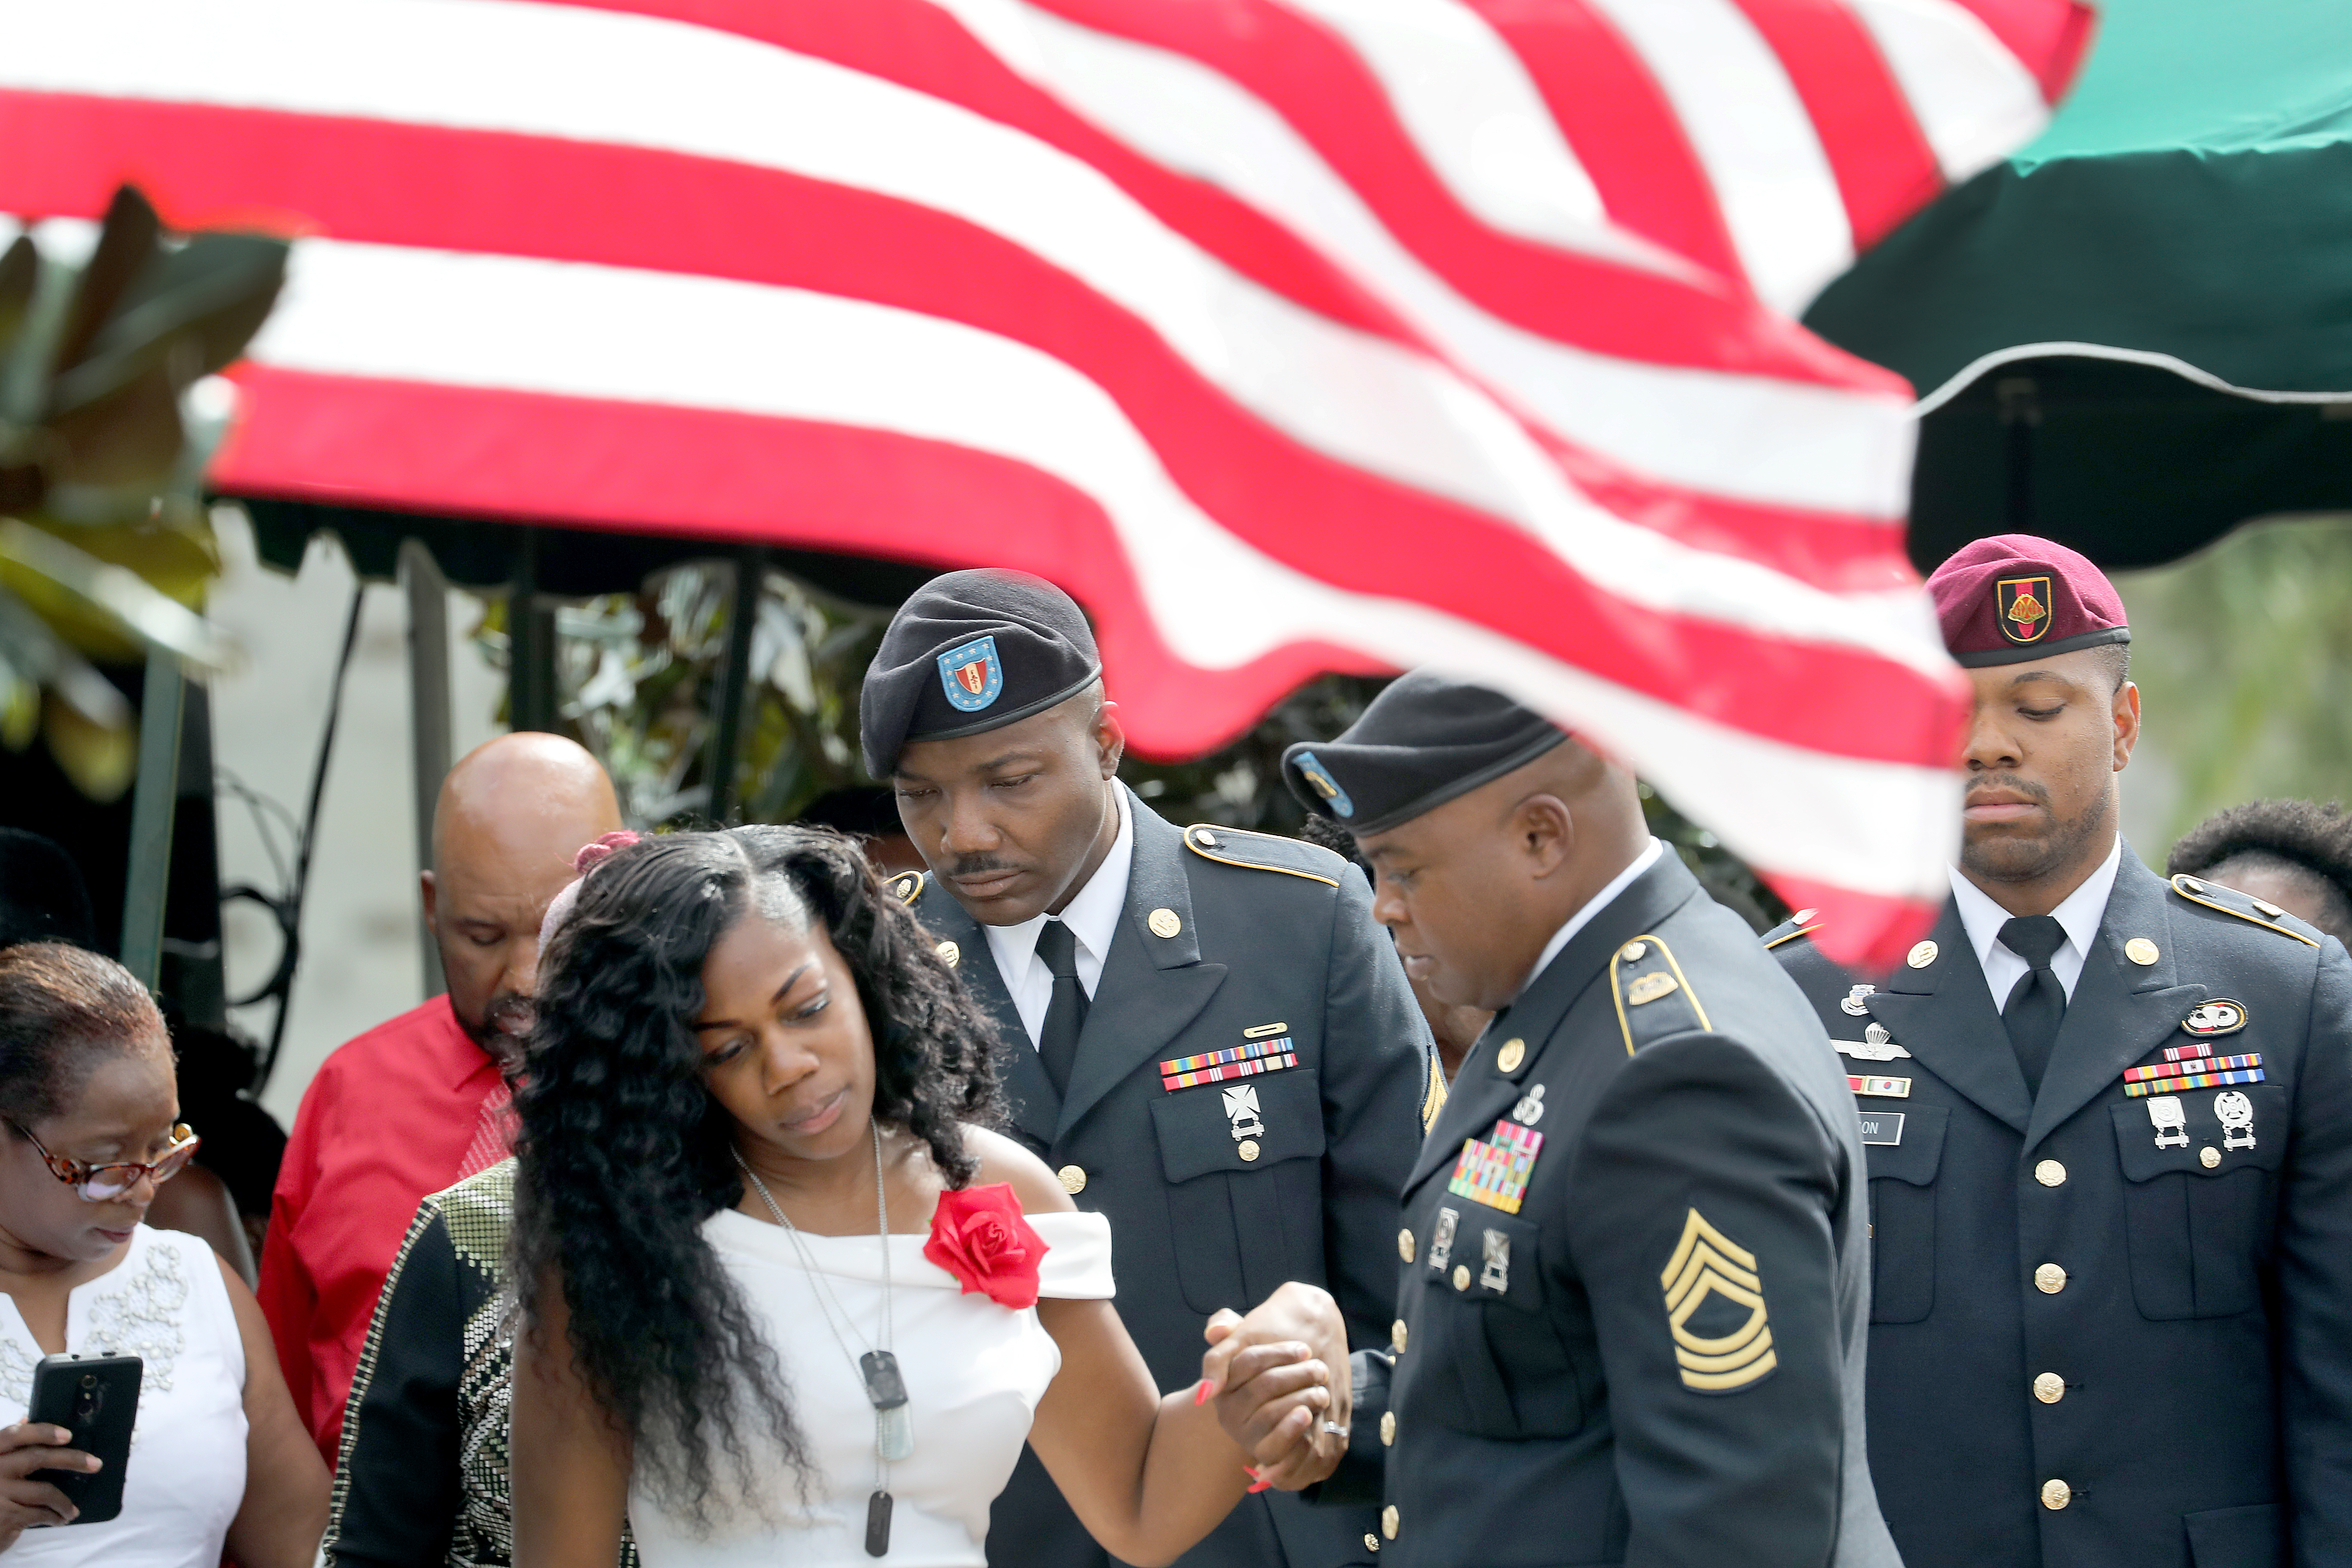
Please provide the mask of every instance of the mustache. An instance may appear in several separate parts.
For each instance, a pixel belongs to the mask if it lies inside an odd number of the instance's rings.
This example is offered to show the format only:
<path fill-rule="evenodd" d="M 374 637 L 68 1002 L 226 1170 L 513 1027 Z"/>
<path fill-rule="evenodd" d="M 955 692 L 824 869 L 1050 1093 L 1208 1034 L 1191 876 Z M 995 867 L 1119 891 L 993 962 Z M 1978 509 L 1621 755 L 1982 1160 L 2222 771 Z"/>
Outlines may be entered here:
<path fill-rule="evenodd" d="M 491 1028 L 516 1035 L 528 1033 L 535 1022 L 535 1005 L 531 997 L 508 992 L 496 994 L 485 1007 L 483 1016 L 485 1025 Z"/>
<path fill-rule="evenodd" d="M 2024 796 L 2033 803 L 2045 807 L 2050 805 L 2050 795 L 2047 787 L 2016 774 L 2004 773 L 1985 774 L 1970 780 L 1965 798 L 1972 798 L 1981 790 L 1997 788 L 2014 792 Z"/>
<path fill-rule="evenodd" d="M 1008 863 L 997 857 L 986 855 L 960 856 L 946 875 L 955 878 L 975 877 L 1020 870 L 1020 867 Z"/>

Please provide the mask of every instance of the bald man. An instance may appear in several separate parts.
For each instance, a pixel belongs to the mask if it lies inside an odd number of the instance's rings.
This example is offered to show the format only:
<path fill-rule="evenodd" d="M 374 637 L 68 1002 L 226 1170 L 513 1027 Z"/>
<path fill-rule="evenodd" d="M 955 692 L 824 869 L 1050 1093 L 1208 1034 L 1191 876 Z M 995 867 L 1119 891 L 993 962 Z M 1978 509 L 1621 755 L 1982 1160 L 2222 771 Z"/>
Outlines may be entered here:
<path fill-rule="evenodd" d="M 448 991 L 341 1046 L 322 1066 L 302 1099 L 273 1199 L 257 1291 L 296 1404 L 330 1466 L 336 1462 L 347 1396 L 383 1283 L 420 1200 L 504 1159 L 512 1130 L 508 1078 L 530 1025 L 541 922 L 582 847 L 621 826 L 614 787 L 596 760 L 573 742 L 546 733 L 522 732 L 497 738 L 467 755 L 447 774 L 436 807 L 432 868 L 420 876 L 425 920 L 438 946 Z"/>

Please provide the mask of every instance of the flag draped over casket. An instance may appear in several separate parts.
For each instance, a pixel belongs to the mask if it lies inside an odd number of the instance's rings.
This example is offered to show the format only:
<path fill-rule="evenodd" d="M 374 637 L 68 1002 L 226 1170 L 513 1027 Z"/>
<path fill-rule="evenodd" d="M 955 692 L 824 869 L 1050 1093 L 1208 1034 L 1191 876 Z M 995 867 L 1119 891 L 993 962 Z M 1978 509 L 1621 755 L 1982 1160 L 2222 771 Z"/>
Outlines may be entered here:
<path fill-rule="evenodd" d="M 1832 951 L 1882 962 L 1937 900 L 1957 819 L 1953 755 L 1965 700 L 1901 551 L 1913 433 L 1905 384 L 1816 340 L 1790 319 L 1861 247 L 2036 132 L 2086 44 L 2089 13 L 2068 0 L 5 0 L 0 93 L 0 211 L 85 220 L 128 178 L 179 225 L 258 225 L 299 236 L 281 306 L 236 374 L 242 411 L 213 478 L 226 492 L 744 540 L 1045 574 L 1087 605 L 1136 745 L 1162 756 L 1220 744 L 1311 673 L 1434 664 L 1512 691 L 1636 767 L 1798 902 L 1828 910 Z"/>

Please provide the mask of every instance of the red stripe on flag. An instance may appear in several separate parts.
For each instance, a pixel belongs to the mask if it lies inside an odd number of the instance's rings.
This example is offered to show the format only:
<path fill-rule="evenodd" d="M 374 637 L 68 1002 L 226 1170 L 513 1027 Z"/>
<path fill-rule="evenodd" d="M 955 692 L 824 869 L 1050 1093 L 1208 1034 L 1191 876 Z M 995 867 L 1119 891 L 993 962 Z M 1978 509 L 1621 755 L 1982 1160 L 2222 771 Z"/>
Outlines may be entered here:
<path fill-rule="evenodd" d="M 1724 223 L 1711 183 L 1667 96 L 1632 45 L 1584 0 L 1531 5 L 1525 0 L 1465 0 L 1507 41 L 1528 70 L 1553 118 L 1600 193 L 1612 220 L 1672 248 L 1731 279 L 1744 279 L 1743 265 Z"/>
<path fill-rule="evenodd" d="M 1803 103 L 1839 185 L 1857 250 L 1872 246 L 1938 193 L 1945 184 L 1938 162 L 1873 37 L 1841 0 L 1734 0 L 1775 53 Z"/>
<path fill-rule="evenodd" d="M 1203 668 L 1181 661 L 1162 639 L 1108 520 L 1089 496 L 1029 465 L 970 448 L 881 431 L 712 411 L 312 374 L 247 364 L 233 374 L 244 391 L 240 423 L 216 459 L 211 482 L 221 493 L 362 506 L 396 493 L 425 512 L 767 544 L 916 562 L 948 569 L 996 564 L 1057 581 L 1095 612 L 1106 667 L 1126 703 L 1129 739 L 1141 755 L 1172 761 L 1202 754 L 1232 742 L 1297 686 L 1325 672 L 1379 674 L 1380 662 L 1327 643 L 1302 638 L 1234 668 Z"/>

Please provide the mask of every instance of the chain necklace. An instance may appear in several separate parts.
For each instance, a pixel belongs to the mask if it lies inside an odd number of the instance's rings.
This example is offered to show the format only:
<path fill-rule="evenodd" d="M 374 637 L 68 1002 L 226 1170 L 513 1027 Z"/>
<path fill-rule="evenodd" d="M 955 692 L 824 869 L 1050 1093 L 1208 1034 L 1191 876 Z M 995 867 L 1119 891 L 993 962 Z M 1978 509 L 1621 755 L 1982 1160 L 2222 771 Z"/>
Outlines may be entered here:
<path fill-rule="evenodd" d="M 889 1463 L 910 1457 L 913 1447 L 911 1415 L 904 1382 L 890 1345 L 895 1339 L 888 1224 L 878 1122 L 872 1122 L 877 1213 L 877 1239 L 882 1252 L 883 1332 L 880 1345 L 859 1354 L 849 1348 L 852 1337 L 865 1342 L 815 1262 L 801 1233 L 737 1149 L 730 1152 L 787 1237 L 815 1289 L 822 1315 L 843 1353 L 857 1369 L 876 1414 L 877 1479 L 868 1505 L 865 1549 L 869 1556 L 880 1558 L 888 1552 L 893 1499 L 887 1488 Z"/>

